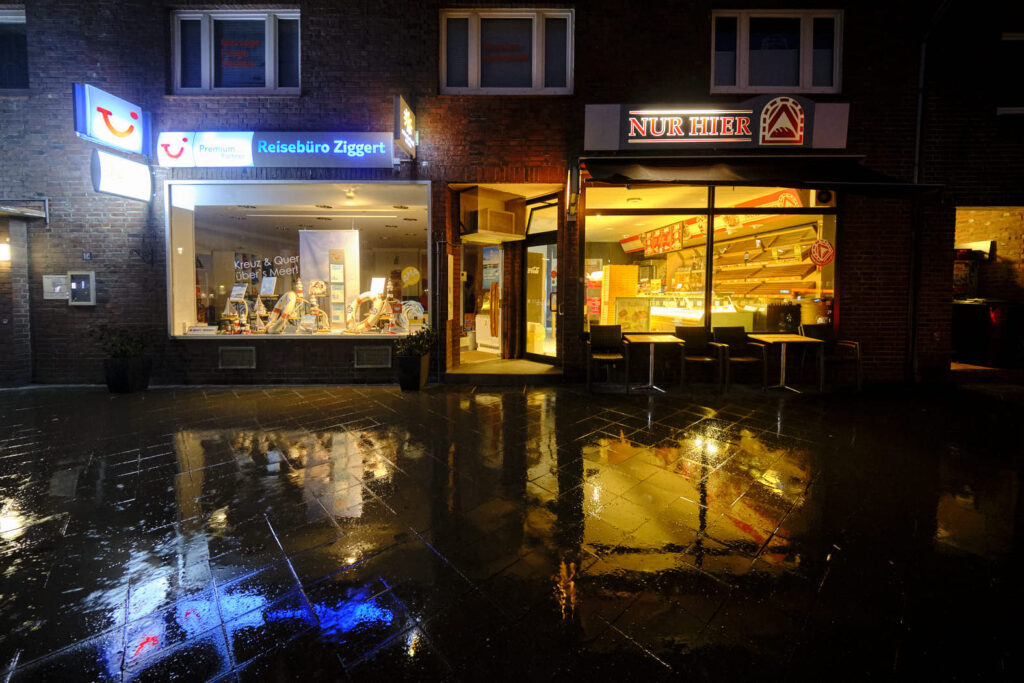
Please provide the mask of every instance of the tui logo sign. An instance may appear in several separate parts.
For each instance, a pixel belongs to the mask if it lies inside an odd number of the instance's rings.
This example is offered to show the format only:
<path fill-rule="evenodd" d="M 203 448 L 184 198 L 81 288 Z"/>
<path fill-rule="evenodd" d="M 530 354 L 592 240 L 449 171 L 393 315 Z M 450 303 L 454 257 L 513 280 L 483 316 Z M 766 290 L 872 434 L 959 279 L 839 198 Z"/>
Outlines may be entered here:
<path fill-rule="evenodd" d="M 75 132 L 81 137 L 123 151 L 138 154 L 145 154 L 148 148 L 149 130 L 148 116 L 139 106 L 90 85 L 73 84 Z"/>

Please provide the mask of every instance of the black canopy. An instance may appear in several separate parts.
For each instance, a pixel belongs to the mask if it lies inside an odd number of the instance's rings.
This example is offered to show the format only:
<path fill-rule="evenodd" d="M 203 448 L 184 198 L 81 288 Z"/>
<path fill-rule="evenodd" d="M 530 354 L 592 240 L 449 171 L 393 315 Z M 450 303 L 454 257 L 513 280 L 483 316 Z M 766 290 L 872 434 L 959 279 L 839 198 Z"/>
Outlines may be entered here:
<path fill-rule="evenodd" d="M 582 165 L 594 180 L 616 184 L 660 183 L 694 185 L 775 186 L 834 190 L 876 195 L 901 196 L 919 191 L 938 189 L 938 185 L 923 185 L 899 180 L 863 166 L 863 156 L 838 156 L 653 157 L 645 158 L 606 157 L 602 158 L 581 158 Z"/>

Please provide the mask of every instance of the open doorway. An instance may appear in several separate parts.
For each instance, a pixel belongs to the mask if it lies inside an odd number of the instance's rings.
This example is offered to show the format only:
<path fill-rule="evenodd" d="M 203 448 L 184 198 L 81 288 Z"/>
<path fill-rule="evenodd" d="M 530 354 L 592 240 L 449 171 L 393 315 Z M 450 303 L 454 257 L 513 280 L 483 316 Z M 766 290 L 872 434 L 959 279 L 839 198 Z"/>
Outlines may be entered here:
<path fill-rule="evenodd" d="M 460 257 L 460 303 L 454 310 L 460 329 L 458 361 L 448 372 L 491 374 L 530 374 L 546 372 L 557 361 L 557 267 L 558 198 L 564 186 L 552 184 L 456 184 L 450 186 L 458 198 Z M 530 363 L 527 359 L 538 360 L 542 363 Z"/>

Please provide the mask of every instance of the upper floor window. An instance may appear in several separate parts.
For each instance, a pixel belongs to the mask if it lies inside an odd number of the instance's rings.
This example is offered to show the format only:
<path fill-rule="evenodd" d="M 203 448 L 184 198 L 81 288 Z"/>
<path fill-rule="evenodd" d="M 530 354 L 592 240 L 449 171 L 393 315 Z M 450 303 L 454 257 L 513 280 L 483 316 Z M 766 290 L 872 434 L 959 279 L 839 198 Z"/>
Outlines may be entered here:
<path fill-rule="evenodd" d="M 441 92 L 452 94 L 571 94 L 573 85 L 573 12 L 568 10 L 446 10 L 441 13 Z"/>
<path fill-rule="evenodd" d="M 246 94 L 300 94 L 300 63 L 299 12 L 295 10 L 266 11 L 218 10 L 213 11 L 180 11 L 173 14 L 173 66 L 174 92 L 180 94 L 201 93 Z"/>
<path fill-rule="evenodd" d="M 711 93 L 752 93 L 781 92 L 834 93 L 840 91 L 841 59 L 841 12 L 837 10 L 813 11 L 716 11 L 712 13 L 713 28 Z"/>
<path fill-rule="evenodd" d="M 997 109 L 997 114 L 1024 114 L 1024 74 L 1020 68 L 1009 68 L 1002 71 L 1000 78 L 1003 84 L 999 97 L 999 105 Z M 1024 32 L 1002 32 L 1001 37 L 998 64 L 1011 65 L 1017 65 L 1024 64 Z"/>
<path fill-rule="evenodd" d="M 28 88 L 28 72 L 26 22 L 25 10 L 16 10 L 0 9 L 0 92 L 8 90 L 23 90 Z"/>

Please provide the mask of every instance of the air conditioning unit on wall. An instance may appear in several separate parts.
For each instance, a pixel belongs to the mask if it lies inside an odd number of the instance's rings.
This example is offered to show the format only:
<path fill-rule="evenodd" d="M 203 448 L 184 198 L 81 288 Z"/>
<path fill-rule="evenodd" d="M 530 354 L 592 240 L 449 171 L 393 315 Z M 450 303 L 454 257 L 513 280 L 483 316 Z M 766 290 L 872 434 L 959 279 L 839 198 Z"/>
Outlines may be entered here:
<path fill-rule="evenodd" d="M 465 232 L 462 236 L 463 242 L 468 242 L 492 244 L 525 239 L 525 226 L 516 226 L 515 215 L 511 212 L 485 208 L 467 212 L 466 217 Z"/>

